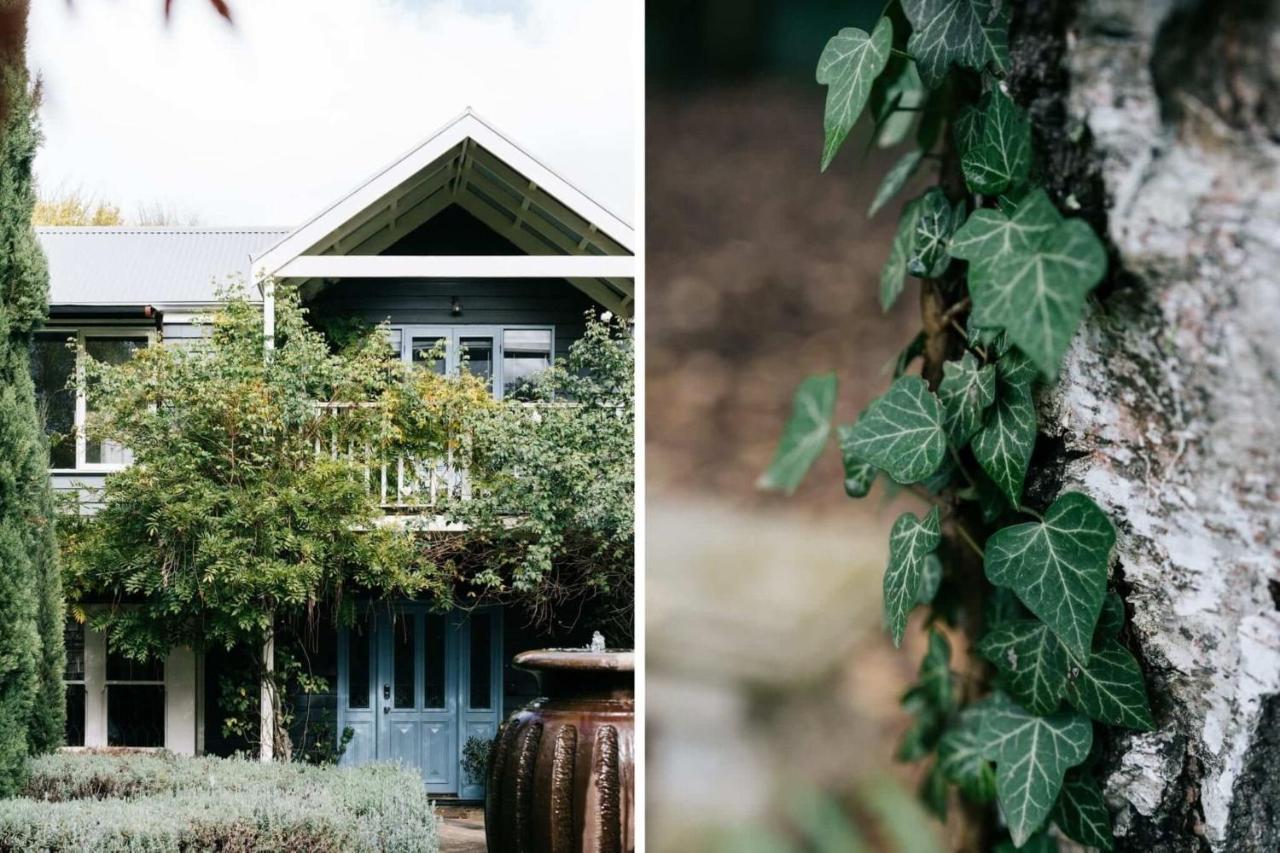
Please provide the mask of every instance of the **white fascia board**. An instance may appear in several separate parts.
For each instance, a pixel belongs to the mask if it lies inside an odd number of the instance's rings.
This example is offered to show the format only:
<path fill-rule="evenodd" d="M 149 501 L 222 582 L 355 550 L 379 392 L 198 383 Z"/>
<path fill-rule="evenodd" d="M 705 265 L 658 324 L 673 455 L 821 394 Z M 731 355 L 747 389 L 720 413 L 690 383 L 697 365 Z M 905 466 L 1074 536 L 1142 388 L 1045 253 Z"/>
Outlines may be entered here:
<path fill-rule="evenodd" d="M 556 255 L 474 256 L 363 256 L 305 255 L 294 258 L 275 271 L 275 277 L 280 279 L 345 278 L 465 279 L 538 278 L 634 278 L 636 263 L 635 256 L 578 256 Z"/>
<path fill-rule="evenodd" d="M 251 260 L 251 281 L 278 274 L 283 266 L 313 247 L 329 234 L 466 139 L 471 138 L 622 245 L 632 252 L 636 251 L 634 229 L 535 159 L 473 113 L 468 110 L 447 124 L 433 135 L 299 227 L 273 246 Z"/>

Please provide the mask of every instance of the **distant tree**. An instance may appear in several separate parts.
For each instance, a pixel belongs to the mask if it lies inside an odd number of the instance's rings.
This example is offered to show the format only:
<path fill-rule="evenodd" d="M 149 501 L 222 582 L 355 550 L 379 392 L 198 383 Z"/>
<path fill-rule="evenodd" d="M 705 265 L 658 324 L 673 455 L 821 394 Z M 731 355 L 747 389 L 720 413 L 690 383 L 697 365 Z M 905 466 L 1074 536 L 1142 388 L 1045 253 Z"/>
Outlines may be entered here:
<path fill-rule="evenodd" d="M 97 200 L 85 195 L 81 190 L 75 189 L 41 197 L 36 201 L 32 217 L 32 224 L 38 226 L 113 226 L 125 224 L 119 207 L 109 202 Z"/>

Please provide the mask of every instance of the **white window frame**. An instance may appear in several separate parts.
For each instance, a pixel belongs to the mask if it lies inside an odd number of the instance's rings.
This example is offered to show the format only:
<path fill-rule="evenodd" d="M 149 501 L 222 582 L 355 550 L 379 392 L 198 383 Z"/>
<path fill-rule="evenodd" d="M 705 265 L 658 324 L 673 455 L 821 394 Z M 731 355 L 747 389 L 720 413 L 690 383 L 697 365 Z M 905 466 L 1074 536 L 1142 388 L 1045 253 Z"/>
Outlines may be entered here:
<path fill-rule="evenodd" d="M 104 699 L 102 709 L 102 715 L 104 730 L 104 744 L 109 747 L 143 750 L 162 750 L 166 748 L 169 736 L 167 671 L 168 663 L 166 659 L 160 659 L 161 675 L 160 680 L 148 679 L 133 679 L 125 680 L 108 677 L 110 652 L 109 643 L 104 644 L 103 669 L 103 689 Z M 112 686 L 157 686 L 161 688 L 160 706 L 161 710 L 162 730 L 160 747 L 146 747 L 124 744 L 109 744 L 109 730 L 111 691 Z"/>
<path fill-rule="evenodd" d="M 551 324 L 447 324 L 429 323 L 421 324 L 390 324 L 388 328 L 401 334 L 401 359 L 412 364 L 412 341 L 414 337 L 435 337 L 446 339 L 446 375 L 456 375 L 460 366 L 460 339 L 466 337 L 489 337 L 493 342 L 492 392 L 495 400 L 502 400 L 505 394 L 503 370 L 504 364 L 503 332 L 510 330 L 546 331 L 550 333 L 549 366 L 554 365 L 556 357 L 556 327 Z"/>
<path fill-rule="evenodd" d="M 87 438 L 85 428 L 87 417 L 87 401 L 83 386 L 85 360 L 87 356 L 86 341 L 93 338 L 127 338 L 146 337 L 148 347 L 153 346 L 160 337 L 154 325 L 55 326 L 40 328 L 41 333 L 65 335 L 66 339 L 74 338 L 76 342 L 76 359 L 75 366 L 76 390 L 73 420 L 75 448 L 75 468 L 50 468 L 50 473 L 107 473 L 122 470 L 127 467 L 128 463 L 90 463 L 86 462 L 87 450 Z"/>

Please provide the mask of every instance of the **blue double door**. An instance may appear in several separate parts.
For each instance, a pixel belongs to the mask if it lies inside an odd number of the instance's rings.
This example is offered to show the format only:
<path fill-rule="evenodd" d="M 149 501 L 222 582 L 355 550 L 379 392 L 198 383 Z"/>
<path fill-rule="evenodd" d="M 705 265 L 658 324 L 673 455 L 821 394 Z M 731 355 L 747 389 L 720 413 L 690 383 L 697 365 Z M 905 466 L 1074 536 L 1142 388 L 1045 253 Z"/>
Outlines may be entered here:
<path fill-rule="evenodd" d="M 338 651 L 338 680 L 339 732 L 350 726 L 354 734 L 341 763 L 352 765 L 376 761 L 396 762 L 418 769 L 429 792 L 471 799 L 484 796 L 484 780 L 467 773 L 462 760 L 468 739 L 490 740 L 494 736 L 502 713 L 502 615 L 499 607 L 434 614 L 424 603 L 374 606 L 355 626 L 342 631 Z"/>

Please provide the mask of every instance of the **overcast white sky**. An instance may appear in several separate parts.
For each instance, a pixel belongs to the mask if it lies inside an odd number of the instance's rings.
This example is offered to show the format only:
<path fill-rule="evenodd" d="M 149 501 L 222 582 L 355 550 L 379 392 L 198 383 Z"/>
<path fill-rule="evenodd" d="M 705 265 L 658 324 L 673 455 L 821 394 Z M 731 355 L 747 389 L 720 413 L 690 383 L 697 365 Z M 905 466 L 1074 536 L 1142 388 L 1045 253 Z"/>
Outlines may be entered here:
<path fill-rule="evenodd" d="M 42 0 L 32 4 L 29 63 L 44 80 L 43 125 L 46 141 L 35 165 L 42 190 L 73 188 L 120 205 L 130 217 L 141 203 L 172 207 L 209 225 L 293 225 L 299 223 L 469 106 L 596 200 L 633 224 L 637 135 L 633 0 L 229 0 L 237 22 L 230 28 L 201 0 L 174 0 L 173 21 L 163 25 L 161 0 Z"/>

